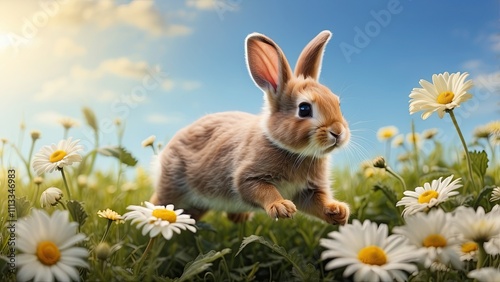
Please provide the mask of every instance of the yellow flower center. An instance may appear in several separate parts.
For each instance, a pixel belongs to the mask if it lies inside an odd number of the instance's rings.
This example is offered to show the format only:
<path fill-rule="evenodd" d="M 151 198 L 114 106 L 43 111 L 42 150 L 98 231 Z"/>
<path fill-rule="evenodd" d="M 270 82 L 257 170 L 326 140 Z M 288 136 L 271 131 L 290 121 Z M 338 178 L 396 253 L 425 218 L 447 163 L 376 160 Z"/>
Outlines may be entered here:
<path fill-rule="evenodd" d="M 49 160 L 49 161 L 53 163 L 57 162 L 61 160 L 66 156 L 66 152 L 62 150 L 56 150 L 50 155 Z"/>
<path fill-rule="evenodd" d="M 439 194 L 435 191 L 433 190 L 429 190 L 424 192 L 418 197 L 418 203 L 422 204 L 423 203 L 429 203 L 433 198 L 437 198 Z"/>
<path fill-rule="evenodd" d="M 388 139 L 394 136 L 394 132 L 391 130 L 384 130 L 383 132 L 382 130 L 381 136 L 386 139 Z"/>
<path fill-rule="evenodd" d="M 441 104 L 446 104 L 451 103 L 454 97 L 454 93 L 450 91 L 447 91 L 440 93 L 437 98 L 437 102 Z"/>
<path fill-rule="evenodd" d="M 465 243 L 461 245 L 461 251 L 464 253 L 468 253 L 479 250 L 478 249 L 478 247 L 477 243 L 473 242 L 474 241 L 470 241 Z"/>
<path fill-rule="evenodd" d="M 160 219 L 165 220 L 171 223 L 175 223 L 177 218 L 177 216 L 174 211 L 163 209 L 154 209 L 152 213 L 153 216 Z"/>
<path fill-rule="evenodd" d="M 424 239 L 423 244 L 424 247 L 445 247 L 447 244 L 446 238 L 439 234 L 431 234 Z"/>
<path fill-rule="evenodd" d="M 387 258 L 385 252 L 381 248 L 377 246 L 372 245 L 366 247 L 362 249 L 358 252 L 358 258 L 362 263 L 372 265 L 378 265 L 378 266 L 386 264 L 387 260 Z"/>
<path fill-rule="evenodd" d="M 57 263 L 59 260 L 61 256 L 60 252 L 58 248 L 53 242 L 49 241 L 43 241 L 38 244 L 36 254 L 40 262 L 45 265 L 50 266 Z"/>

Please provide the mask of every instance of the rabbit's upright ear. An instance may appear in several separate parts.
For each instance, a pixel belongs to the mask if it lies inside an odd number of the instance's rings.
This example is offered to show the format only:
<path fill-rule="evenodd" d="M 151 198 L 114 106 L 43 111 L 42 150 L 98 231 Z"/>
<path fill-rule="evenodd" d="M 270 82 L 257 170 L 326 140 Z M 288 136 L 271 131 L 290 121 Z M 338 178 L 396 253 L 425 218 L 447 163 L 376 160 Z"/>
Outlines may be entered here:
<path fill-rule="evenodd" d="M 318 80 L 321 69 L 322 58 L 325 47 L 332 34 L 326 30 L 321 32 L 305 47 L 300 55 L 295 68 L 295 75 L 298 76 L 310 77 L 316 80 Z"/>
<path fill-rule="evenodd" d="M 247 64 L 250 74 L 257 85 L 266 92 L 279 93 L 284 85 L 288 82 L 292 75 L 291 69 L 285 56 L 279 46 L 269 38 L 259 33 L 251 33 L 246 39 L 246 56 Z"/>

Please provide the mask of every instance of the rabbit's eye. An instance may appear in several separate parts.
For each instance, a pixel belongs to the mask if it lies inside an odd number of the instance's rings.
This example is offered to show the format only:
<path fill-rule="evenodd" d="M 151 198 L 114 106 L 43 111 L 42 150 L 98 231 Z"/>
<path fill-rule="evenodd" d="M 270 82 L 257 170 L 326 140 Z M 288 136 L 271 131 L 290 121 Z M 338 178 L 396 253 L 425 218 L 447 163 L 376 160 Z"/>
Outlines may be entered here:
<path fill-rule="evenodd" d="M 308 117 L 312 117 L 312 108 L 310 104 L 305 102 L 303 102 L 298 105 L 299 110 L 299 117 L 304 118 Z"/>

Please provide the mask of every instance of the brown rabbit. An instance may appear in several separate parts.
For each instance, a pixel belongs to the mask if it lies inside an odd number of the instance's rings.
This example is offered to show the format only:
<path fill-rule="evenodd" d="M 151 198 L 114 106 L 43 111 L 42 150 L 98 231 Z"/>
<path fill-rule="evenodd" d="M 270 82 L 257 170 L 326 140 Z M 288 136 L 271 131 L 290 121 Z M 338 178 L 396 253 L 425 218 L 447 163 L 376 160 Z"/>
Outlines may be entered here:
<path fill-rule="evenodd" d="M 250 211 L 260 208 L 265 210 L 271 218 L 290 218 L 298 209 L 333 224 L 345 224 L 349 216 L 349 206 L 333 198 L 329 178 L 329 163 L 328 154 L 334 149 L 347 143 L 350 136 L 348 125 L 341 112 L 339 98 L 326 87 L 318 82 L 324 48 L 332 34 L 328 31 L 322 31 L 302 51 L 293 74 L 282 50 L 270 38 L 254 32 L 246 38 L 246 58 L 249 71 L 254 81 L 264 92 L 265 103 L 261 115 L 256 115 L 240 112 L 226 112 L 207 115 L 177 133 L 165 147 L 159 156 L 159 171 L 156 190 L 150 201 L 158 205 L 173 204 L 198 220 L 208 209 L 227 211 L 229 218 L 236 222 L 247 219 Z"/>

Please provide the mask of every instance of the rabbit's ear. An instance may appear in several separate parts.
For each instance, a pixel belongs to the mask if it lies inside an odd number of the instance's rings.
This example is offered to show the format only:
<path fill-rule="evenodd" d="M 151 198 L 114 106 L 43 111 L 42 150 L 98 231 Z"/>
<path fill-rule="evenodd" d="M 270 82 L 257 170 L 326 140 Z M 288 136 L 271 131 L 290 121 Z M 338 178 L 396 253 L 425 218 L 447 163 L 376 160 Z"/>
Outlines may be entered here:
<path fill-rule="evenodd" d="M 325 47 L 332 34 L 326 30 L 321 32 L 305 47 L 300 55 L 295 68 L 295 75 L 298 76 L 310 77 L 316 80 L 318 80 L 321 69 L 322 58 Z"/>
<path fill-rule="evenodd" d="M 265 91 L 270 91 L 273 93 L 279 93 L 284 85 L 288 82 L 292 75 L 291 69 L 285 56 L 277 44 L 273 42 L 270 38 L 258 33 L 251 33 L 246 39 L 246 58 L 249 71 L 254 81 L 259 87 Z"/>

